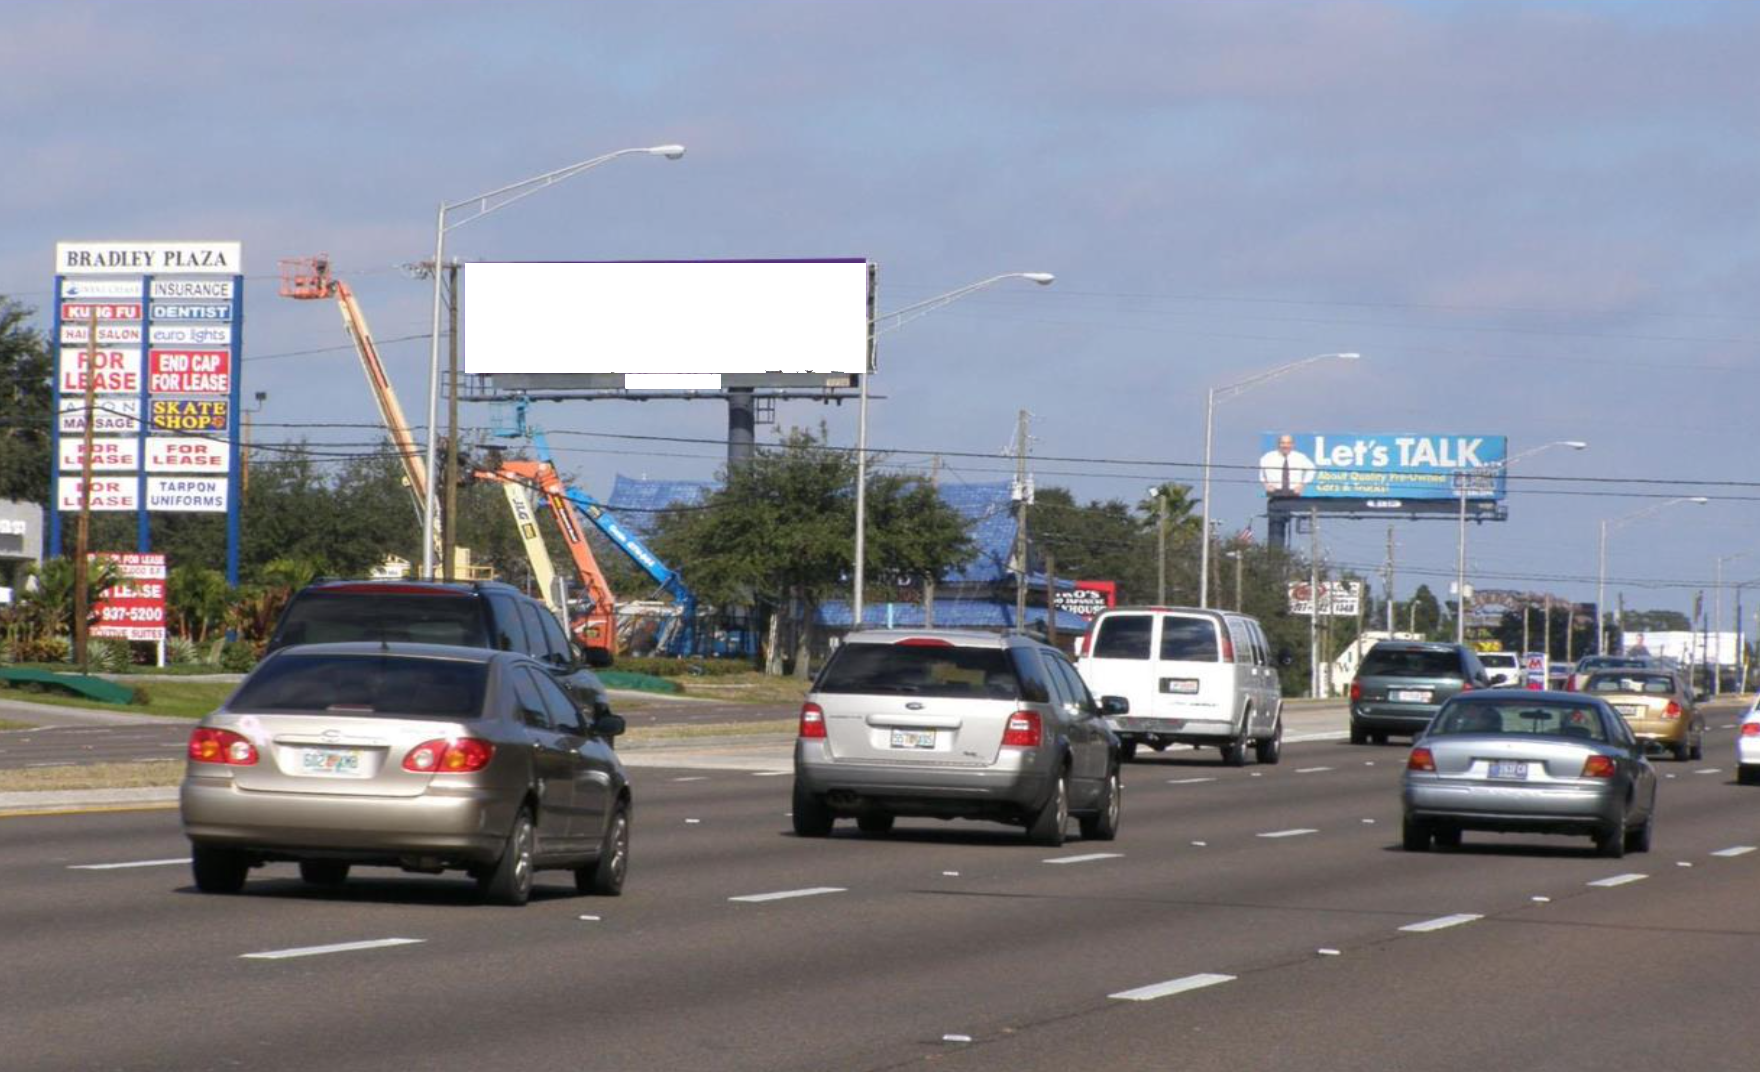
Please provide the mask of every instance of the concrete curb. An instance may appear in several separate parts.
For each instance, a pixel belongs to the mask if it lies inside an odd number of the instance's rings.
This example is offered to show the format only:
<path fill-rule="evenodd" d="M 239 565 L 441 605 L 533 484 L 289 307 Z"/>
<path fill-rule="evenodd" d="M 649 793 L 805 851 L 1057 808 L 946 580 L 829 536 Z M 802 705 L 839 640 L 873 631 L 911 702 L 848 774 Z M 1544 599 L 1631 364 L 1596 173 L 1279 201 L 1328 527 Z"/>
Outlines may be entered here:
<path fill-rule="evenodd" d="M 0 792 L 0 816 L 13 815 L 52 814 L 145 808 L 171 808 L 177 805 L 179 791 L 177 786 L 100 790 L 69 790 Z"/>

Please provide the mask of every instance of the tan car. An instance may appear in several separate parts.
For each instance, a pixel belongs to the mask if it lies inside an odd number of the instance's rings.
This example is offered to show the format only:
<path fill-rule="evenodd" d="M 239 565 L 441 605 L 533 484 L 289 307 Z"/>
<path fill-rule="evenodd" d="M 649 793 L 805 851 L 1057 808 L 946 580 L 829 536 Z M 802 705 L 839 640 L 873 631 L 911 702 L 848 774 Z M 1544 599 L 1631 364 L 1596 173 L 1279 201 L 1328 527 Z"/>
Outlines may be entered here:
<path fill-rule="evenodd" d="M 1696 709 L 1695 697 L 1676 673 L 1663 668 L 1622 668 L 1592 672 L 1579 690 L 1604 701 L 1623 717 L 1635 736 L 1645 745 L 1669 750 L 1680 761 L 1702 759 L 1703 721 Z"/>

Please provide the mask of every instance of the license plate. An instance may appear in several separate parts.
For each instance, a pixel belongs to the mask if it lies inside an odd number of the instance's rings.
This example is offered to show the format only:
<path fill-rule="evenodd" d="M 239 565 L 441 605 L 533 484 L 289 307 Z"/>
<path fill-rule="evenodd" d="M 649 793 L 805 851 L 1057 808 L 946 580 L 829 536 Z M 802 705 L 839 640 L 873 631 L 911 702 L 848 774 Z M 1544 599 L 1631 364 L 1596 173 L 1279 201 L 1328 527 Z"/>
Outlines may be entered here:
<path fill-rule="evenodd" d="M 358 776 L 363 773 L 362 752 L 357 749 L 306 748 L 301 751 L 301 768 L 304 773 L 344 776 Z"/>
<path fill-rule="evenodd" d="M 1396 702 L 1406 702 L 1429 703 L 1433 695 L 1430 690 L 1416 689 L 1396 689 L 1391 691 L 1390 698 Z"/>
<path fill-rule="evenodd" d="M 1162 691 L 1166 693 L 1189 695 L 1198 693 L 1200 682 L 1195 679 L 1162 679 Z"/>
<path fill-rule="evenodd" d="M 1527 780 L 1529 764 L 1525 761 L 1501 760 L 1493 760 L 1490 765 L 1490 777 L 1494 779 L 1511 780 Z"/>
<path fill-rule="evenodd" d="M 1631 718 L 1640 717 L 1644 714 L 1645 708 L 1639 705 L 1616 705 L 1616 710 L 1623 716 Z"/>
<path fill-rule="evenodd" d="M 934 749 L 936 741 L 936 734 L 934 730 L 915 730 L 893 729 L 891 733 L 891 747 L 906 749 Z"/>

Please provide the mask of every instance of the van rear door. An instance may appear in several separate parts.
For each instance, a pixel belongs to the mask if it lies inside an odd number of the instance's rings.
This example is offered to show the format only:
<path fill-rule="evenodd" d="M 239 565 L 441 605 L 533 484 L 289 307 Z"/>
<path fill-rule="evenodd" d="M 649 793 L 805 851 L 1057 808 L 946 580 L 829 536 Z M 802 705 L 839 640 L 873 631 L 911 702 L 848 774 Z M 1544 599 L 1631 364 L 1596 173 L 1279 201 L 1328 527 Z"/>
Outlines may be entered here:
<path fill-rule="evenodd" d="M 1216 617 L 1198 614 L 1168 613 L 1159 615 L 1154 684 L 1155 695 L 1151 714 L 1163 718 L 1232 721 L 1236 713 L 1235 665 L 1224 657 L 1235 647 L 1231 637 L 1226 645 Z"/>

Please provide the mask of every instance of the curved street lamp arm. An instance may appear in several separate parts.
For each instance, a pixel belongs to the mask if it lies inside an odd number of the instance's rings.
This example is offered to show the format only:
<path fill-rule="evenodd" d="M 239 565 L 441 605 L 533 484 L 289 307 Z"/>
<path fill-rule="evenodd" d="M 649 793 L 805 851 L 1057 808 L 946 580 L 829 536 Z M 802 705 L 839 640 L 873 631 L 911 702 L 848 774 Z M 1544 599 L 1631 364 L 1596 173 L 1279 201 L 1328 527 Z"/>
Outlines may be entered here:
<path fill-rule="evenodd" d="M 1043 284 L 1048 284 L 1054 280 L 1050 273 L 1027 272 L 1011 272 L 996 275 L 903 307 L 876 318 L 876 336 L 888 333 L 921 316 L 952 303 L 969 294 L 1007 279 L 1018 278 L 1028 279 Z M 884 321 L 893 321 L 884 327 L 878 326 Z"/>
<path fill-rule="evenodd" d="M 1336 358 L 1356 359 L 1357 354 L 1326 353 L 1315 355 L 1259 373 L 1239 381 L 1211 389 L 1213 401 L 1219 402 L 1236 396 L 1255 387 L 1279 378 L 1309 365 L 1325 360 Z"/>
<path fill-rule="evenodd" d="M 462 226 L 580 173 L 626 155 L 651 154 L 655 151 L 650 148 L 628 148 L 608 153 L 489 191 L 475 196 L 443 204 L 442 215 L 467 206 L 476 205 L 476 212 L 445 225 L 446 232 Z"/>

